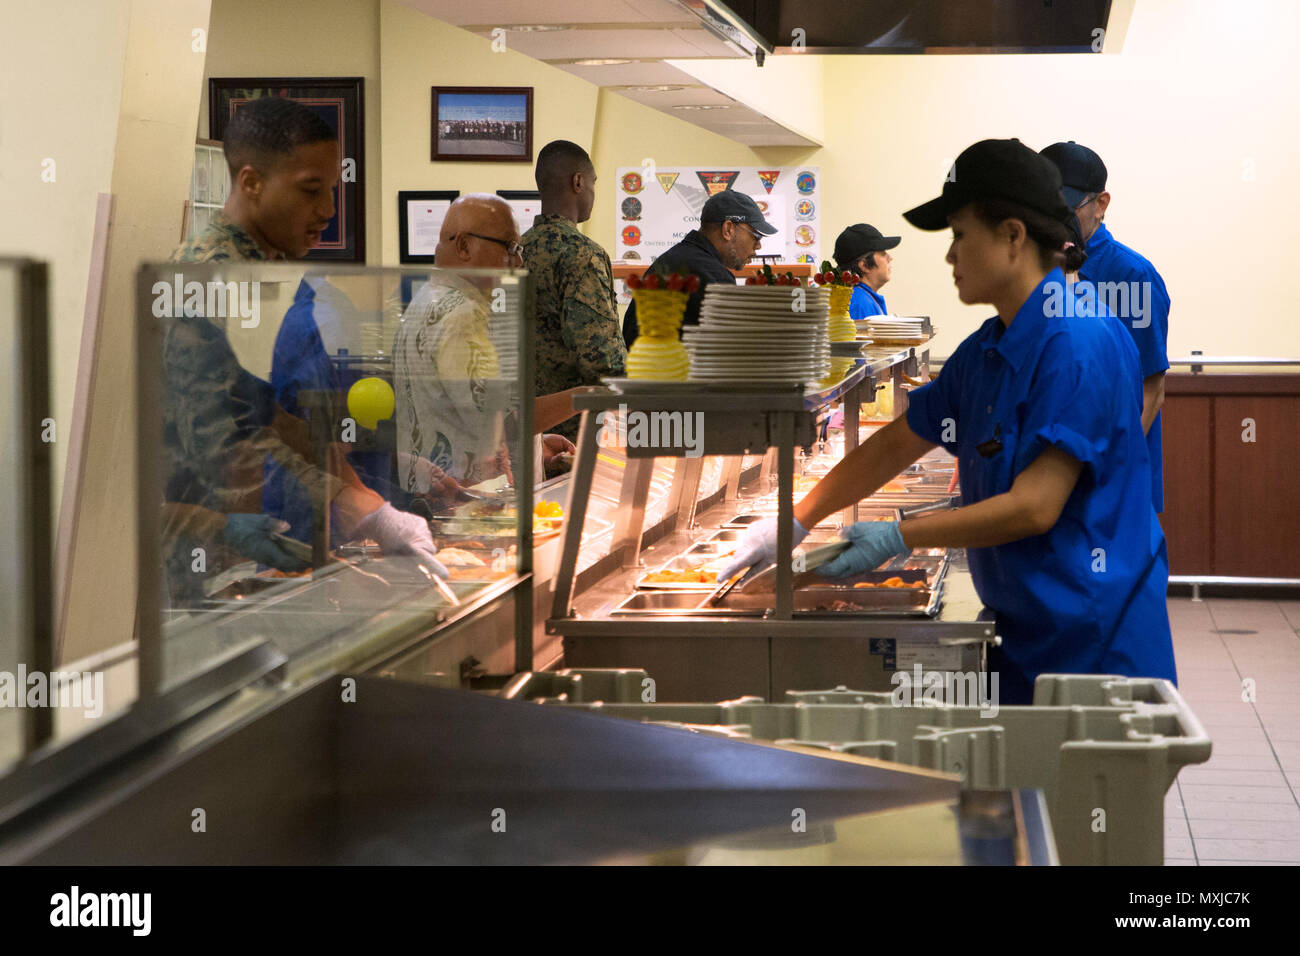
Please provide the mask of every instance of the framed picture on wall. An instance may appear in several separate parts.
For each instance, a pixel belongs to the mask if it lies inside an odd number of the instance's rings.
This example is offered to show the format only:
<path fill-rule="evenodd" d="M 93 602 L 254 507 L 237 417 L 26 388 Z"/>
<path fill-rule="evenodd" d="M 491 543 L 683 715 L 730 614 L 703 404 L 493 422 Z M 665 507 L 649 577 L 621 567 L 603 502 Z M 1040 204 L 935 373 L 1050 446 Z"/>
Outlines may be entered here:
<path fill-rule="evenodd" d="M 510 205 L 521 236 L 533 226 L 534 217 L 541 212 L 541 201 L 540 192 L 536 190 L 514 190 L 502 189 L 497 191 L 497 195 L 506 201 Z"/>
<path fill-rule="evenodd" d="M 314 248 L 307 254 L 306 259 L 361 263 L 365 261 L 364 79 L 359 77 L 333 78 L 217 78 L 209 78 L 209 137 L 215 140 L 223 140 L 227 124 L 240 108 L 255 99 L 270 96 L 284 96 L 301 103 L 319 115 L 338 136 L 343 169 L 340 182 L 335 188 L 335 215 Z"/>
<path fill-rule="evenodd" d="M 432 87 L 432 142 L 431 157 L 433 161 L 482 162 L 532 162 L 533 88 L 487 87 Z"/>
<path fill-rule="evenodd" d="M 434 264 L 436 250 L 443 221 L 452 202 L 459 196 L 459 192 L 454 190 L 436 191 L 398 191 L 399 242 L 399 264 Z"/>

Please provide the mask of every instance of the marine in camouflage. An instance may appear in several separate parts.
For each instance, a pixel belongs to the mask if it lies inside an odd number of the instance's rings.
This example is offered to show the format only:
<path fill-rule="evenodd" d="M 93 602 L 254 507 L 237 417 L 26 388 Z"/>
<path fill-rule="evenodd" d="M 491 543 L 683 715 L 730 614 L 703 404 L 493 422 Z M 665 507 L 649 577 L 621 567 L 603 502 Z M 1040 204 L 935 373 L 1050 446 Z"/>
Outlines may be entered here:
<path fill-rule="evenodd" d="M 598 243 L 579 232 L 572 221 L 560 215 L 541 214 L 535 217 L 534 224 L 522 238 L 525 265 L 533 279 L 536 332 L 536 371 L 534 395 L 545 395 L 584 385 L 599 385 L 603 377 L 620 377 L 625 373 L 626 349 L 619 326 L 610 258 Z M 571 438 L 576 437 L 578 418 L 573 418 L 554 430 Z"/>
<path fill-rule="evenodd" d="M 326 507 L 346 480 L 314 465 L 306 423 L 278 409 L 271 385 L 242 367 L 230 344 L 221 318 L 177 314 L 165 319 L 162 354 L 164 493 L 162 532 L 171 608 L 195 607 L 202 598 L 202 581 L 228 565 L 245 559 L 227 549 L 221 535 L 225 514 L 260 513 L 264 471 L 269 456 L 308 489 L 315 507 Z M 249 234 L 219 213 L 207 228 L 180 246 L 169 261 L 181 263 L 268 259 Z M 206 571 L 197 573 L 191 559 L 193 548 L 204 548 Z"/>
<path fill-rule="evenodd" d="M 246 230 L 230 221 L 221 210 L 217 210 L 206 228 L 192 236 L 176 249 L 169 261 L 191 263 L 232 260 L 262 260 L 281 257 L 266 255 Z"/>

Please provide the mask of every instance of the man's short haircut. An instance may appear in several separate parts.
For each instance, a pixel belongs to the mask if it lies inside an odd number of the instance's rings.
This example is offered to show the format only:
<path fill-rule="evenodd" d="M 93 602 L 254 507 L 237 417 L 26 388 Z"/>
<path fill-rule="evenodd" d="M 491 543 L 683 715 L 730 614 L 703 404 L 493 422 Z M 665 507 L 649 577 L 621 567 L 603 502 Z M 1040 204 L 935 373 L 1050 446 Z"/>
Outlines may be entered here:
<path fill-rule="evenodd" d="M 244 165 L 250 165 L 262 172 L 269 171 L 282 159 L 300 146 L 325 141 L 337 141 L 337 136 L 323 119 L 307 107 L 289 98 L 276 96 L 255 99 L 237 110 L 224 131 L 223 149 L 233 178 Z"/>
<path fill-rule="evenodd" d="M 591 158 L 585 149 L 571 141 L 557 140 L 549 143 L 539 151 L 535 175 L 538 190 L 544 194 L 553 193 L 566 187 L 574 174 L 584 172 L 594 168 Z"/>

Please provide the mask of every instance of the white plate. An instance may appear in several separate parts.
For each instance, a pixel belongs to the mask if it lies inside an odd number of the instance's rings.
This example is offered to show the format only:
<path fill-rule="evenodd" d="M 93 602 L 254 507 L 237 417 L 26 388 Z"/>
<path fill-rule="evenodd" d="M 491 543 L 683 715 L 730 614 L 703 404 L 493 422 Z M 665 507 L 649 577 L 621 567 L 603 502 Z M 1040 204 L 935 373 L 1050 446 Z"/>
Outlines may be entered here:
<path fill-rule="evenodd" d="M 765 363 L 763 359 L 739 359 L 735 358 L 715 359 L 702 355 L 689 364 L 691 369 L 713 368 L 779 368 L 789 372 L 804 371 L 814 372 L 825 363 L 812 359 L 801 359 L 796 362 L 787 362 L 787 360 L 775 359 Z"/>
<path fill-rule="evenodd" d="M 786 346 L 781 348 L 771 348 L 751 347 L 752 343 L 705 343 L 688 346 L 687 350 L 689 354 L 693 354 L 749 356 L 766 359 L 778 359 L 784 357 L 794 358 L 801 357 L 819 357 L 830 358 L 831 354 L 830 350 L 824 350 L 815 345 Z"/>
<path fill-rule="evenodd" d="M 685 330 L 684 335 L 693 337 L 703 333 L 716 335 L 739 336 L 752 333 L 762 335 L 781 335 L 792 333 L 813 337 L 826 337 L 829 327 L 824 323 L 800 323 L 783 320 L 769 322 L 755 321 L 751 319 L 735 319 L 724 324 L 708 321 Z"/>
<path fill-rule="evenodd" d="M 748 285 L 741 283 L 730 285 L 723 283 L 710 283 L 706 288 L 705 298 L 720 298 L 732 296 L 761 297 L 784 293 L 787 297 L 796 286 Z M 801 286 L 807 295 L 829 297 L 829 292 L 820 287 L 810 288 L 806 286 Z"/>
<path fill-rule="evenodd" d="M 737 313 L 777 313 L 793 312 L 797 314 L 816 314 L 830 311 L 825 304 L 805 301 L 803 311 L 795 309 L 797 302 L 793 299 L 789 301 L 740 302 L 708 303 L 701 306 L 701 314 L 707 314 L 720 312 Z"/>
<path fill-rule="evenodd" d="M 778 365 L 764 366 L 721 366 L 701 365 L 692 367 L 689 373 L 689 377 L 709 377 L 748 376 L 758 378 L 774 378 L 815 381 L 825 377 L 827 370 L 819 367 Z"/>

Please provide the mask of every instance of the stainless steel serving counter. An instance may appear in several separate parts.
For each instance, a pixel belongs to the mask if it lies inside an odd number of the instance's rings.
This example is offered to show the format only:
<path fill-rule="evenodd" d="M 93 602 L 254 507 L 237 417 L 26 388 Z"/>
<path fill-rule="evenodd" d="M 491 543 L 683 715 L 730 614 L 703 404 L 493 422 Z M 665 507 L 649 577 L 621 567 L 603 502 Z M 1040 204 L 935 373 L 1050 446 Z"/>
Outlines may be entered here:
<path fill-rule="evenodd" d="M 561 636 L 566 667 L 640 667 L 655 675 L 657 700 L 699 701 L 753 694 L 772 700 L 784 692 L 847 685 L 864 690 L 891 690 L 901 670 L 983 672 L 988 644 L 996 641 L 994 623 L 981 604 L 962 559 L 951 563 L 931 615 L 796 610 L 791 559 L 779 561 L 770 609 L 740 612 L 699 607 L 705 595 L 646 597 L 644 614 L 625 604 L 648 568 L 664 564 L 727 523 L 739 511 L 774 510 L 778 521 L 778 554 L 790 553 L 788 531 L 795 493 L 796 448 L 817 444 L 819 426 L 835 401 L 844 401 L 844 452 L 859 444 L 859 404 L 874 394 L 877 381 L 894 381 L 917 361 L 914 349 L 880 354 L 861 354 L 839 382 L 809 390 L 706 389 L 690 384 L 627 383 L 625 393 L 590 393 L 574 401 L 585 412 L 570 496 L 569 525 L 555 585 L 555 599 L 545 633 Z M 626 474 L 608 560 L 598 581 L 576 581 L 587 493 L 597 457 L 596 420 L 614 413 L 698 415 L 701 439 L 693 458 L 674 448 L 628 449 Z M 951 458 L 946 469 L 922 472 L 908 488 L 874 496 L 865 506 L 888 512 L 902 506 L 940 507 L 951 503 Z M 725 496 L 705 502 L 695 493 L 700 455 L 722 456 L 738 463 L 741 453 L 764 451 L 763 465 L 742 488 L 739 467 L 731 467 Z M 676 458 L 673 485 L 677 494 L 654 537 L 644 534 L 647 477 L 656 460 Z M 858 505 L 840 517 L 854 521 Z"/>

